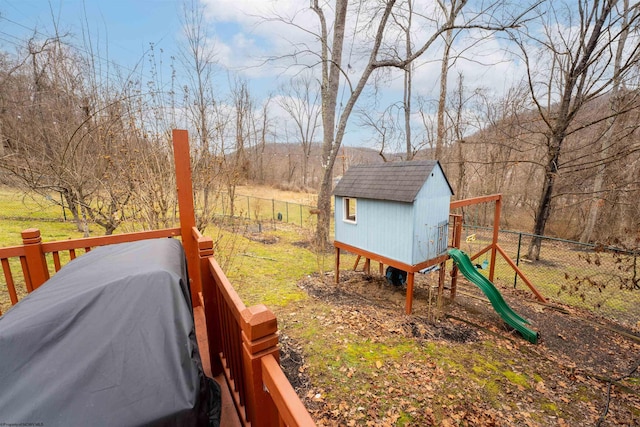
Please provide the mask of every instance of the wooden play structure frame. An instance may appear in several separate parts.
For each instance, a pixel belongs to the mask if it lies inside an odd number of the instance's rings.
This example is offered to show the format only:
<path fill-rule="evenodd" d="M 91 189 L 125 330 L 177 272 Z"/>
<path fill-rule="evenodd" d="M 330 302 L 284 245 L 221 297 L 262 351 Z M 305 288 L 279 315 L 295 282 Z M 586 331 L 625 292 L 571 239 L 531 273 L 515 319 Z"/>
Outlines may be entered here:
<path fill-rule="evenodd" d="M 499 229 L 502 206 L 502 194 L 489 195 L 450 202 L 450 219 L 449 225 L 452 229 L 452 240 L 449 247 L 460 249 L 461 244 L 462 228 L 464 221 L 463 214 L 451 212 L 460 208 L 487 203 L 495 203 L 492 236 L 491 243 L 474 254 L 470 256 L 471 261 L 490 251 L 489 281 L 493 282 L 495 274 L 495 265 L 498 252 L 529 288 L 540 302 L 547 303 L 546 299 L 535 287 L 516 264 L 498 244 Z M 371 274 L 371 260 L 377 261 L 379 265 L 379 274 L 383 274 L 385 264 L 403 271 L 407 272 L 407 286 L 405 302 L 405 314 L 412 314 L 415 273 L 427 268 L 439 265 L 438 288 L 438 295 L 443 295 L 446 270 L 446 263 L 449 258 L 449 254 L 444 254 L 432 259 L 413 265 L 393 260 L 381 255 L 370 252 L 338 241 L 334 241 L 335 255 L 335 283 L 339 284 L 340 259 L 341 251 L 346 251 L 357 255 L 353 270 L 356 270 L 361 258 L 365 258 L 364 267 L 364 273 Z M 455 263 L 450 273 L 451 277 L 450 298 L 455 299 L 457 288 L 458 270 Z"/>

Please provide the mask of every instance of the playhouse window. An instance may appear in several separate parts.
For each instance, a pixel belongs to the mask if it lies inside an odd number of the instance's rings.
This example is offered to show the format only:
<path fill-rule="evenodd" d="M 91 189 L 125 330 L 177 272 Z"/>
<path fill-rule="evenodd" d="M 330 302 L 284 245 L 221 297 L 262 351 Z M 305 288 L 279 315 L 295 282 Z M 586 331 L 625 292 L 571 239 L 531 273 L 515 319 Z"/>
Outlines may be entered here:
<path fill-rule="evenodd" d="M 345 221 L 356 222 L 356 199 L 352 198 L 345 198 L 344 201 L 344 219 Z"/>

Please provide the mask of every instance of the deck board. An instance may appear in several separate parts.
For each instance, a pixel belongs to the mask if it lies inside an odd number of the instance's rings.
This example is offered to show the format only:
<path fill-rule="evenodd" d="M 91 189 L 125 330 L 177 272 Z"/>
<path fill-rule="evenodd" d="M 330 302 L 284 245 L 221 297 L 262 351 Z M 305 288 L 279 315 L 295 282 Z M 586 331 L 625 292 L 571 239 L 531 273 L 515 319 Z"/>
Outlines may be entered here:
<path fill-rule="evenodd" d="M 220 374 L 214 378 L 221 387 L 222 395 L 222 403 L 221 426 L 228 427 L 238 427 L 242 426 L 236 410 L 224 375 Z M 209 351 L 204 313 L 202 306 L 199 306 L 194 309 L 194 317 L 196 330 L 196 334 L 204 371 L 207 376 L 211 377 L 211 371 L 209 359 Z"/>

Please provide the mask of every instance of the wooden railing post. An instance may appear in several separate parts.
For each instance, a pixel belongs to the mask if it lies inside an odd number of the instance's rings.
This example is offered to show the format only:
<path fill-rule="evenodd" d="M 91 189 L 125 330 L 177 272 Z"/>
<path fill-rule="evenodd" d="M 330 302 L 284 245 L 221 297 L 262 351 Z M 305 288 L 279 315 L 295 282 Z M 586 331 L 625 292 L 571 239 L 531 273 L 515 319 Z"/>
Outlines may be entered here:
<path fill-rule="evenodd" d="M 462 214 L 451 214 L 453 221 L 453 238 L 452 247 L 460 249 L 462 232 L 463 218 Z M 456 298 L 457 287 L 458 269 L 455 263 L 453 263 L 451 273 L 451 281 L 450 298 L 452 301 Z"/>
<path fill-rule="evenodd" d="M 39 229 L 31 228 L 25 230 L 21 233 L 25 250 L 25 257 L 28 271 L 26 271 L 24 275 L 28 275 L 27 286 L 27 291 L 30 292 L 36 289 L 46 281 L 50 277 L 46 261 L 45 255 L 42 248 L 41 234 Z"/>
<path fill-rule="evenodd" d="M 489 280 L 494 281 L 496 259 L 499 231 L 501 213 L 502 201 L 502 196 L 500 194 L 495 201 L 494 221 L 492 237 L 491 254 L 490 268 L 489 275 Z"/>
<path fill-rule="evenodd" d="M 263 386 L 261 358 L 270 354 L 279 362 L 279 357 L 276 316 L 265 305 L 257 305 L 245 309 L 241 314 L 243 321 L 242 329 L 243 351 L 243 364 L 245 371 L 246 408 L 248 418 L 253 427 L 266 427 L 275 426 L 279 424 L 277 409 L 273 401 Z"/>
<path fill-rule="evenodd" d="M 316 425 L 312 418 L 286 377 L 278 363 L 273 357 L 266 356 L 261 358 L 263 373 L 263 381 L 269 392 L 279 413 L 279 417 L 282 421 L 281 425 L 304 427 L 314 427 Z"/>
<path fill-rule="evenodd" d="M 212 376 L 216 376 L 222 373 L 222 366 L 219 355 L 222 350 L 222 344 L 221 327 L 218 314 L 221 310 L 220 303 L 216 298 L 215 281 L 210 271 L 209 257 L 214 256 L 213 241 L 211 237 L 202 236 L 197 229 L 193 226 L 193 237 L 197 239 L 199 262 L 199 272 L 202 289 L 203 304 L 209 349 L 209 357 Z"/>
<path fill-rule="evenodd" d="M 199 295 L 202 289 L 198 272 L 199 266 L 199 261 L 197 249 L 197 243 L 192 236 L 192 228 L 195 227 L 195 217 L 189 147 L 187 131 L 174 129 L 172 132 L 175 167 L 177 191 L 182 243 L 186 252 L 188 270 L 190 279 L 192 303 L 194 307 L 199 306 L 200 302 Z"/>
<path fill-rule="evenodd" d="M 335 284 L 337 285 L 339 284 L 340 276 L 340 248 L 336 247 L 335 248 L 335 272 L 334 276 L 335 280 Z"/>

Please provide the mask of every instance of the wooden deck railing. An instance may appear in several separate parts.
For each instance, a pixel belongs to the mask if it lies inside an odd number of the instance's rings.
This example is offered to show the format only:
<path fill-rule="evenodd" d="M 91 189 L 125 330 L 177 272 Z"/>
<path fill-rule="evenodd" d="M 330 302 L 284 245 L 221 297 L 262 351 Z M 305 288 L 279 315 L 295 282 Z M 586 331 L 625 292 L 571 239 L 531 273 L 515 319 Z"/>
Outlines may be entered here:
<path fill-rule="evenodd" d="M 202 289 L 208 340 L 210 344 L 210 362 L 213 375 L 224 374 L 228 384 L 242 423 L 256 427 L 281 425 L 296 426 L 311 426 L 315 424 L 281 369 L 279 363 L 277 324 L 276 316 L 264 304 L 246 307 L 221 268 L 213 256 L 213 239 L 201 235 L 195 227 L 192 231 L 194 238 L 198 243 Z"/>
<path fill-rule="evenodd" d="M 0 248 L 0 262 L 2 266 L 3 274 L 12 306 L 16 304 L 22 295 L 29 293 L 41 286 L 54 273 L 59 271 L 64 264 L 82 254 L 88 252 L 93 248 L 118 243 L 129 242 L 147 239 L 180 236 L 180 228 L 174 228 L 116 235 L 76 239 L 52 242 L 42 242 L 40 230 L 33 228 L 22 231 L 23 244 L 19 246 Z M 17 259 L 20 263 L 22 282 L 17 282 L 12 270 L 11 264 L 17 265 Z M 22 289 L 16 287 L 17 283 L 25 284 Z"/>
<path fill-rule="evenodd" d="M 15 305 L 24 294 L 34 291 L 60 269 L 64 263 L 98 246 L 164 237 L 181 237 L 188 265 L 193 306 L 204 305 L 211 369 L 214 377 L 223 372 L 232 394 L 236 408 L 243 424 L 256 427 L 289 426 L 314 426 L 313 421 L 279 366 L 277 323 L 275 315 L 263 305 L 246 307 L 213 256 L 213 243 L 211 238 L 203 236 L 195 227 L 189 158 L 188 137 L 186 131 L 174 130 L 173 136 L 180 221 L 180 227 L 134 233 L 43 243 L 39 229 L 29 229 L 22 232 L 23 245 L 0 248 L 0 263 L 11 303 Z M 12 268 L 21 270 L 23 280 L 18 280 Z"/>

